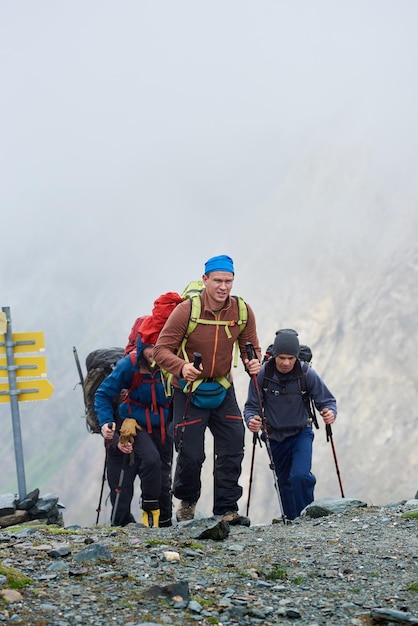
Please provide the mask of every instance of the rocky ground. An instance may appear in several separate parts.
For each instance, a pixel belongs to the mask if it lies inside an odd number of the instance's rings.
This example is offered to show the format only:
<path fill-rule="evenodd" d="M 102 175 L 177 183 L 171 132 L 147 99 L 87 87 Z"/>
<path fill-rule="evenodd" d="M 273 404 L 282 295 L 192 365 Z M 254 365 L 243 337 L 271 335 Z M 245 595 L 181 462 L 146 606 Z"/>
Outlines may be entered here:
<path fill-rule="evenodd" d="M 279 520 L 271 525 L 243 527 L 225 525 L 212 518 L 180 524 L 166 530 L 130 525 L 124 528 L 94 527 L 86 528 L 39 524 L 33 522 L 0 530 L 0 623 L 61 626 L 117 624 L 135 626 L 152 625 L 262 624 L 266 626 L 280 624 L 327 625 L 418 624 L 418 555 L 417 518 L 403 516 L 415 514 L 407 504 L 399 503 L 382 507 L 368 507 L 355 501 L 329 510 L 319 502 L 310 513 L 289 524 Z"/>

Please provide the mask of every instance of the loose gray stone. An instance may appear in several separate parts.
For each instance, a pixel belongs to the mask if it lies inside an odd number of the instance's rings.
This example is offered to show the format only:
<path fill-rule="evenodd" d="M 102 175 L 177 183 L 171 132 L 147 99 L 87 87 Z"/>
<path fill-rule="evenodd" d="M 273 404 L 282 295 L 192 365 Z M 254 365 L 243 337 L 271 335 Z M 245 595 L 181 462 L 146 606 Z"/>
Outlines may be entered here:
<path fill-rule="evenodd" d="M 0 496 L 0 516 L 4 516 L 13 514 L 15 510 L 15 506 L 16 496 L 11 493 L 7 493 Z"/>
<path fill-rule="evenodd" d="M 56 506 L 58 502 L 59 498 L 56 494 L 47 494 L 39 499 L 30 510 L 31 517 L 34 519 L 38 515 L 44 513 L 48 513 L 52 511 Z"/>
<path fill-rule="evenodd" d="M 417 498 L 415 499 L 409 500 L 404 504 L 405 508 L 410 509 L 418 509 L 418 500 Z"/>
<path fill-rule="evenodd" d="M 28 510 L 34 506 L 38 500 L 39 498 L 39 489 L 36 489 L 31 492 L 27 494 L 25 498 L 21 500 L 18 500 L 16 504 L 16 508 L 24 510 Z"/>
<path fill-rule="evenodd" d="M 188 603 L 187 608 L 192 611 L 196 613 L 200 613 L 202 610 L 202 606 L 197 601 L 193 600 Z"/>
<path fill-rule="evenodd" d="M 371 610 L 370 614 L 373 618 L 378 620 L 387 622 L 387 621 L 399 623 L 418 625 L 418 615 L 413 615 L 408 612 L 382 608 L 377 608 Z"/>
<path fill-rule="evenodd" d="M 367 503 L 355 499 L 345 498 L 324 498 L 313 502 L 304 509 L 301 514 L 311 517 L 316 518 L 339 513 L 344 513 L 350 511 L 354 508 L 363 507 L 367 507 Z"/>
<path fill-rule="evenodd" d="M 222 520 L 214 525 L 206 529 L 201 533 L 197 537 L 197 539 L 211 539 L 216 541 L 220 541 L 226 539 L 230 532 L 230 527 L 228 523 Z"/>
<path fill-rule="evenodd" d="M 96 560 L 109 560 L 112 558 L 112 554 L 110 550 L 104 544 L 99 543 L 95 544 L 91 544 L 86 547 L 79 552 L 74 556 L 74 560 L 77 562 L 91 561 Z"/>

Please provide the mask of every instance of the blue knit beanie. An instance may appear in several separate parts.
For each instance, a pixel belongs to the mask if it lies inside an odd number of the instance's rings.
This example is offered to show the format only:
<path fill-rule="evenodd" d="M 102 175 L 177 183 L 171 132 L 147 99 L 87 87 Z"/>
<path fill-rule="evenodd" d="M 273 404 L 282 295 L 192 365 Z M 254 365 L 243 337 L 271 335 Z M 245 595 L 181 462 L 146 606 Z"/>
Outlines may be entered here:
<path fill-rule="evenodd" d="M 223 255 L 219 255 L 210 258 L 206 263 L 205 268 L 204 274 L 207 275 L 211 272 L 217 271 L 220 272 L 230 272 L 234 275 L 234 271 L 233 260 L 229 256 Z"/>

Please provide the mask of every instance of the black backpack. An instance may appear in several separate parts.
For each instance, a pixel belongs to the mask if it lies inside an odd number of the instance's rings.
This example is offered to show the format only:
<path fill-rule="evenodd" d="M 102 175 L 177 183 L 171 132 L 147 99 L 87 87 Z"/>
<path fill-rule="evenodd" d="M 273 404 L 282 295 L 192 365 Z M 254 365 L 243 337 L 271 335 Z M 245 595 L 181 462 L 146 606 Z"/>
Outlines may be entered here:
<path fill-rule="evenodd" d="M 299 384 L 302 398 L 309 416 L 316 429 L 319 429 L 319 426 L 316 414 L 316 409 L 312 398 L 308 395 L 306 379 L 308 370 L 311 365 L 312 356 L 312 351 L 310 347 L 306 345 L 300 345 L 300 351 L 298 357 L 302 372 L 302 376 L 299 380 Z M 266 363 L 264 374 L 264 378 L 262 386 L 263 390 L 263 394 L 266 386 L 266 380 L 268 377 L 272 378 L 275 361 L 273 355 L 272 357 L 273 344 L 270 344 L 266 351 L 263 359 L 263 363 Z"/>
<path fill-rule="evenodd" d="M 101 429 L 99 423 L 97 414 L 94 408 L 94 401 L 96 391 L 105 378 L 112 372 L 116 364 L 124 355 L 124 348 L 113 347 L 115 348 L 96 349 L 86 357 L 86 364 L 87 374 L 82 384 L 84 397 L 86 426 L 87 430 L 91 433 L 100 433 Z M 118 417 L 117 413 L 118 399 L 115 399 L 114 408 L 114 416 L 116 422 Z"/>
<path fill-rule="evenodd" d="M 312 351 L 309 346 L 305 345 L 300 345 L 300 351 L 298 356 L 299 360 L 307 363 L 311 363 L 312 357 Z M 273 344 L 270 344 L 266 351 L 265 355 L 264 355 L 262 363 L 264 363 L 269 360 L 272 356 Z"/>

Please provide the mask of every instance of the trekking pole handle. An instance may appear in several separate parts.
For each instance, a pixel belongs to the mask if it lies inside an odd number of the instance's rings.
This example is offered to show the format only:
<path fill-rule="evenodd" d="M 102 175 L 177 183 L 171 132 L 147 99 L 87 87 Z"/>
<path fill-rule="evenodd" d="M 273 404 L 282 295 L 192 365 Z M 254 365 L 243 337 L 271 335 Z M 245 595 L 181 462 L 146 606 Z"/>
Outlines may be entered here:
<path fill-rule="evenodd" d="M 246 342 L 245 345 L 246 350 L 248 359 L 250 361 L 254 358 L 256 358 L 255 352 L 253 346 L 251 342 Z"/>
<path fill-rule="evenodd" d="M 193 365 L 196 369 L 199 369 L 199 367 L 202 361 L 202 357 L 200 353 L 196 352 L 193 353 L 194 358 Z"/>
<path fill-rule="evenodd" d="M 331 424 L 327 424 L 325 425 L 326 431 L 326 437 L 327 443 L 332 437 L 332 431 Z"/>

